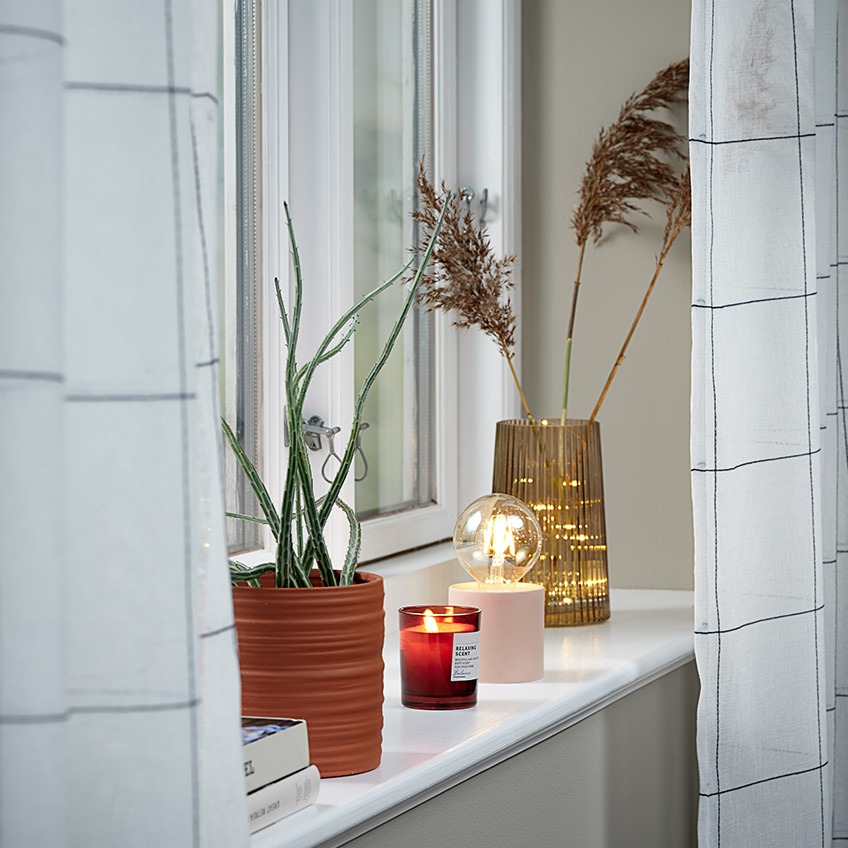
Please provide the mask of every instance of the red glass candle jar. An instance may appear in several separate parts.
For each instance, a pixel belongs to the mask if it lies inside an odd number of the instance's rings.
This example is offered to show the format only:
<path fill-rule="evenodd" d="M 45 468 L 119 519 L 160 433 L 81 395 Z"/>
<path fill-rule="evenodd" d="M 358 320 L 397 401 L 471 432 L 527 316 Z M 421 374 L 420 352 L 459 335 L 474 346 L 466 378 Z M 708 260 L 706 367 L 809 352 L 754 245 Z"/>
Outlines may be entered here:
<path fill-rule="evenodd" d="M 446 710 L 473 707 L 477 701 L 477 680 L 478 676 L 480 609 L 454 605 L 450 606 L 409 606 L 399 609 L 399 631 L 402 704 L 406 706 L 419 709 Z"/>

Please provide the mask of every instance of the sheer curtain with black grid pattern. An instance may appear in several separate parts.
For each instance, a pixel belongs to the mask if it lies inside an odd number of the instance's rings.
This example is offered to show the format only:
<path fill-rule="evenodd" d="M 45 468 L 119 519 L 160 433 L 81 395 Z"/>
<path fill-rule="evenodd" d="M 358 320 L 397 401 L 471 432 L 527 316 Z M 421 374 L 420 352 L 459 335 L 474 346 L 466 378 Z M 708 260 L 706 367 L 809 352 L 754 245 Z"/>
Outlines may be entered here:
<path fill-rule="evenodd" d="M 848 1 L 838 0 L 694 0 L 690 121 L 693 199 L 692 476 L 696 542 L 696 655 L 702 683 L 698 728 L 700 783 L 699 847 L 808 848 L 848 845 L 848 468 L 846 406 L 848 380 L 848 224 L 848 58 L 839 59 L 848 42 Z"/>
<path fill-rule="evenodd" d="M 218 94 L 216 90 L 220 9 L 208 0 L 92 0 L 84 2 L 0 0 L 0 478 L 2 482 L 0 590 L 0 843 L 4 846 L 235 846 L 248 844 L 241 752 L 239 683 L 224 539 L 218 439 L 216 338 Z"/>

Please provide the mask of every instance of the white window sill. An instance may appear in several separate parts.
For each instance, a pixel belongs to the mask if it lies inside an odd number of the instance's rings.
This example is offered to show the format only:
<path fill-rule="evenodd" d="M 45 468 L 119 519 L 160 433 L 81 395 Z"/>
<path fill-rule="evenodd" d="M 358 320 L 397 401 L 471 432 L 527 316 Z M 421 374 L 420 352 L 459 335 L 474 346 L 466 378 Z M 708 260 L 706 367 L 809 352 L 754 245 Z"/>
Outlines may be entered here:
<path fill-rule="evenodd" d="M 323 780 L 318 803 L 252 836 L 252 848 L 330 848 L 338 846 L 570 726 L 693 659 L 693 593 L 680 591 L 612 590 L 612 618 L 603 625 L 545 630 L 545 678 L 538 682 L 519 684 L 480 684 L 476 708 L 444 712 L 417 711 L 402 707 L 399 700 L 398 648 L 396 632 L 386 636 L 386 659 L 383 760 L 379 769 L 363 775 Z"/>

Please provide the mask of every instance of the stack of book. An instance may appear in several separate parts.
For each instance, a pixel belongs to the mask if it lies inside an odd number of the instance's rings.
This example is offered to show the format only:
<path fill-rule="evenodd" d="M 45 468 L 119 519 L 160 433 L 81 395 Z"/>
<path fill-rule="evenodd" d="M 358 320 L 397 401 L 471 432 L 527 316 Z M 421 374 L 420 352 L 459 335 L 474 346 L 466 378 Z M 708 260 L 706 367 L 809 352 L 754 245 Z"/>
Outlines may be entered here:
<path fill-rule="evenodd" d="M 257 717 L 243 717 L 242 726 L 244 753 L 244 770 L 247 793 L 250 828 L 251 834 L 294 812 L 315 803 L 318 795 L 320 776 L 316 767 L 310 764 L 306 723 L 299 719 Z"/>

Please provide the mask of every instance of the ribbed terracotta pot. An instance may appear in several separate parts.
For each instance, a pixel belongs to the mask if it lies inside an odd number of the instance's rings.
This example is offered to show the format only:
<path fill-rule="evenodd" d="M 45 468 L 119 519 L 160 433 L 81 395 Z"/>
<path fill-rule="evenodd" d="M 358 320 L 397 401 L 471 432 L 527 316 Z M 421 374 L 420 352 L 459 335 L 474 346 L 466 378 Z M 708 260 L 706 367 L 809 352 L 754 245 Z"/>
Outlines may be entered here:
<path fill-rule="evenodd" d="M 358 571 L 353 586 L 324 587 L 313 572 L 314 588 L 232 587 L 241 671 L 243 715 L 304 718 L 307 723 L 311 759 L 324 778 L 368 772 L 380 765 L 382 737 L 384 607 L 384 588 L 381 576 Z"/>

